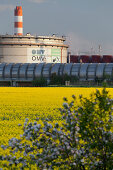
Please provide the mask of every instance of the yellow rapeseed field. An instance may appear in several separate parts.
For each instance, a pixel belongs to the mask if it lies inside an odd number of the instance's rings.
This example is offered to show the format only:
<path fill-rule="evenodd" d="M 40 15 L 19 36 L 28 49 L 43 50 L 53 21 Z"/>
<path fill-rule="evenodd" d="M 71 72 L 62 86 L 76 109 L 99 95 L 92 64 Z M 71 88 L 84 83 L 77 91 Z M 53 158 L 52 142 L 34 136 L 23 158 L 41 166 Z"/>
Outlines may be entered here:
<path fill-rule="evenodd" d="M 63 97 L 67 97 L 70 101 L 73 94 L 77 96 L 81 95 L 82 93 L 84 97 L 89 96 L 90 93 L 95 92 L 95 88 L 78 88 L 60 87 L 34 88 L 26 88 L 20 87 L 22 88 L 6 87 L 0 87 L 0 145 L 5 144 L 7 144 L 8 140 L 13 137 L 18 137 L 21 133 L 22 135 L 22 126 L 19 127 L 18 124 L 22 124 L 23 125 L 25 118 L 29 118 L 30 121 L 34 121 L 38 117 L 40 118 L 40 122 L 43 118 L 49 117 L 50 118 L 52 117 L 54 121 L 60 121 L 60 113 L 58 110 L 62 105 L 63 101 Z M 109 87 L 109 93 L 112 97 L 113 95 L 113 89 Z M 3 152 L 2 148 L 1 150 L 0 148 L 0 152 Z"/>

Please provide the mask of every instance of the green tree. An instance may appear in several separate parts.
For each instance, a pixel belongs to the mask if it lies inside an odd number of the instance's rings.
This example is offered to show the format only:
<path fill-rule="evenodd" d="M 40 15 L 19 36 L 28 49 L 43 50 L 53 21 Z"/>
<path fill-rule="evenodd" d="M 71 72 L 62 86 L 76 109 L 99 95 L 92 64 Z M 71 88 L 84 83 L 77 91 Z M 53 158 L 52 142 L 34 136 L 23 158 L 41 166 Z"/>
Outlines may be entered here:
<path fill-rule="evenodd" d="M 57 73 L 53 73 L 51 76 L 50 83 L 52 85 L 65 85 L 65 81 L 70 81 L 71 83 L 75 83 L 79 80 L 78 79 L 76 76 L 70 76 L 66 74 L 62 75 L 63 76 L 57 75 L 55 74 Z"/>
<path fill-rule="evenodd" d="M 113 101 L 108 94 L 107 90 L 104 88 L 101 92 L 98 90 L 87 98 L 85 98 L 80 95 L 79 97 L 80 103 L 78 107 L 77 103 L 78 99 L 73 95 L 72 97 L 73 99 L 70 103 L 65 97 L 64 99 L 63 108 L 60 108 L 60 112 L 62 116 L 62 125 L 58 123 L 52 124 L 49 119 L 44 120 L 42 125 L 37 121 L 33 123 L 29 123 L 27 117 L 23 127 L 24 131 L 23 135 L 21 135 L 20 139 L 15 138 L 9 139 L 9 145 L 7 146 L 2 145 L 3 149 L 10 149 L 10 155 L 0 156 L 1 160 L 5 160 L 9 162 L 8 168 L 9 167 L 13 168 L 18 166 L 22 169 L 29 166 L 34 165 L 41 169 L 56 169 L 57 167 L 60 169 L 83 170 L 87 169 L 102 170 L 112 170 L 113 150 L 113 139 L 112 126 L 113 118 L 112 114 L 113 106 Z"/>
<path fill-rule="evenodd" d="M 44 77 L 40 77 L 36 79 L 35 78 L 32 82 L 32 85 L 36 87 L 40 87 L 47 86 L 47 81 Z"/>

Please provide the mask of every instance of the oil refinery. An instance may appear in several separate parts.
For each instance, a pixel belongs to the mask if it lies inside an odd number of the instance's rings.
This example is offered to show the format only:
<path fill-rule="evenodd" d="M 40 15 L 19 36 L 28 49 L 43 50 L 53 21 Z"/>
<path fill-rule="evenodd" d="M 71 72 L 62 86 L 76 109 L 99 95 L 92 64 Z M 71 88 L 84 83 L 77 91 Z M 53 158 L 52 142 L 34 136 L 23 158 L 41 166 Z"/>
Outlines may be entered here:
<path fill-rule="evenodd" d="M 12 86 L 19 86 L 19 83 L 26 82 L 30 83 L 34 80 L 42 76 L 49 82 L 51 77 L 54 73 L 59 76 L 62 76 L 66 74 L 71 77 L 77 77 L 79 82 L 84 82 L 95 81 L 96 78 L 102 80 L 105 75 L 112 77 L 113 73 L 113 56 L 109 55 L 90 55 L 92 56 L 84 55 L 67 55 L 68 45 L 64 43 L 66 41 L 65 37 L 59 37 L 54 34 L 51 36 L 34 36 L 29 33 L 23 36 L 23 14 L 21 6 L 17 6 L 14 12 L 14 35 L 0 35 L 0 85 L 8 85 L 9 81 Z"/>
<path fill-rule="evenodd" d="M 113 76 L 113 63 L 70 63 L 65 64 L 57 63 L 56 64 L 50 63 L 38 63 L 40 64 L 32 63 L 15 63 L 17 64 L 12 63 L 8 64 L 4 63 L 1 63 L 0 66 L 0 85 L 8 85 L 9 81 L 12 85 L 13 86 L 23 86 L 32 85 L 32 81 L 37 79 L 41 77 L 42 76 L 43 77 L 49 82 L 51 78 L 51 75 L 55 73 L 58 76 L 63 76 L 66 74 L 71 77 L 75 77 L 79 80 L 78 81 L 83 83 L 88 82 L 95 82 L 96 79 L 101 80 L 103 79 L 103 76 L 107 76 L 107 78 L 109 78 Z"/>
<path fill-rule="evenodd" d="M 29 34 L 24 35 L 26 36 L 22 35 L 4 35 L 0 36 L 0 62 L 2 63 L 4 62 L 9 63 L 13 62 L 14 63 L 40 63 L 44 62 L 49 63 L 66 63 L 67 61 L 67 50 L 68 46 L 64 44 L 65 39 L 63 37 L 49 36 L 36 36 L 36 37 Z"/>
<path fill-rule="evenodd" d="M 66 63 L 67 61 L 67 51 L 68 45 L 64 44 L 65 40 L 65 38 L 63 37 L 58 37 L 54 35 L 50 36 L 35 36 L 31 35 L 28 33 L 25 35 L 23 35 L 23 18 L 22 7 L 18 5 L 14 11 L 14 35 L 0 35 L 0 63 L 4 63 L 2 62 L 9 63 L 54 63 Z"/>

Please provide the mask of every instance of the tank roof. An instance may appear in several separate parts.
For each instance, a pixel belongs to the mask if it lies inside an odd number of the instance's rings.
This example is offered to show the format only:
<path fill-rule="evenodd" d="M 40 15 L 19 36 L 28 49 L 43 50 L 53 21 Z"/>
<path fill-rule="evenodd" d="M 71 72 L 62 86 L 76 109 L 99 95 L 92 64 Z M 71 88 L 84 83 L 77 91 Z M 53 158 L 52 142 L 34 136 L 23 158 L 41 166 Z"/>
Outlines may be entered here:
<path fill-rule="evenodd" d="M 51 36 L 37 36 L 38 39 L 48 39 L 61 40 L 65 41 L 66 39 L 66 38 L 62 36 L 63 37 L 53 36 L 55 35 Z"/>
<path fill-rule="evenodd" d="M 35 36 L 30 34 L 30 33 L 25 34 L 27 35 L 11 35 L 7 34 L 5 35 L 0 35 L 1 38 L 28 38 L 41 39 L 50 39 L 59 40 L 66 41 L 66 38 L 64 36 L 60 37 L 56 36 L 57 35 L 47 36 L 41 36 L 35 35 Z"/>
<path fill-rule="evenodd" d="M 0 35 L 1 38 L 21 38 L 19 37 L 23 38 L 32 37 L 30 38 L 34 38 L 36 37 L 29 34 L 28 36 L 28 34 L 24 35 L 11 35 L 7 34 L 5 35 Z"/>

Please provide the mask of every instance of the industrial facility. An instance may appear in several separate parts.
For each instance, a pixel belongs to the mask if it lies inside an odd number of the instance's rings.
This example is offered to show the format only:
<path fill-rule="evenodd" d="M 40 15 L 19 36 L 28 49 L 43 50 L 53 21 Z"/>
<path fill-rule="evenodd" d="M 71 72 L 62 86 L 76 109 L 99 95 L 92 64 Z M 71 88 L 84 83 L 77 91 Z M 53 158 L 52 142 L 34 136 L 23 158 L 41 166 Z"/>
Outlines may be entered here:
<path fill-rule="evenodd" d="M 67 50 L 68 46 L 66 45 L 64 45 L 65 38 L 61 37 L 51 36 L 32 36 L 29 34 L 28 34 L 24 36 L 12 35 L 6 35 L 0 36 L 0 63 L 6 62 L 7 63 L 12 63 L 10 62 L 17 63 L 66 63 L 67 61 Z"/>
<path fill-rule="evenodd" d="M 53 34 L 52 36 L 33 36 L 28 33 L 25 35 L 23 35 L 23 20 L 22 7 L 18 5 L 14 11 L 14 35 L 0 35 L 0 63 L 4 63 L 2 62 L 9 63 L 66 63 L 67 61 L 67 51 L 68 45 L 67 45 L 64 43 L 66 39 L 62 36 L 63 37 L 57 37 L 57 36 Z"/>
<path fill-rule="evenodd" d="M 57 63 L 56 64 L 50 63 L 44 64 L 46 63 L 38 63 L 40 64 L 32 63 L 28 64 L 28 63 L 23 64 L 21 63 L 14 64 L 14 63 L 7 64 L 5 63 L 1 63 L 0 66 L 0 83 L 3 85 L 8 85 L 9 81 L 12 85 L 13 86 L 21 86 L 26 83 L 28 83 L 28 84 L 34 80 L 35 80 L 42 76 L 43 77 L 49 82 L 53 73 L 59 76 L 63 76 L 66 74 L 71 77 L 75 77 L 77 78 L 79 82 L 88 82 L 90 81 L 95 82 L 95 80 L 102 80 L 104 76 L 108 76 L 105 78 L 111 78 L 113 75 L 113 63 L 108 63 L 110 64 L 104 63 L 80 63 L 74 64 L 70 63 L 65 64 Z"/>
<path fill-rule="evenodd" d="M 67 75 L 71 77 L 77 77 L 79 82 L 85 82 L 94 81 L 97 79 L 102 80 L 105 75 L 112 77 L 113 73 L 113 56 L 109 55 L 80 55 L 67 55 L 68 45 L 64 43 L 66 41 L 65 37 L 59 37 L 54 34 L 51 36 L 34 36 L 29 33 L 23 36 L 23 14 L 21 6 L 17 6 L 14 12 L 14 35 L 0 35 L 0 85 L 9 85 L 9 81 L 12 86 L 19 86 L 23 83 L 30 83 L 34 80 L 38 79 L 40 77 L 44 77 L 50 83 L 51 76 L 54 74 L 58 76 L 62 76 Z"/>
<path fill-rule="evenodd" d="M 68 54 L 68 59 L 66 60 L 70 63 L 82 63 L 80 62 L 85 63 L 113 63 L 113 55 L 102 55 L 96 54 L 94 55 L 71 55 L 69 56 Z"/>

